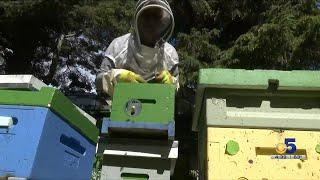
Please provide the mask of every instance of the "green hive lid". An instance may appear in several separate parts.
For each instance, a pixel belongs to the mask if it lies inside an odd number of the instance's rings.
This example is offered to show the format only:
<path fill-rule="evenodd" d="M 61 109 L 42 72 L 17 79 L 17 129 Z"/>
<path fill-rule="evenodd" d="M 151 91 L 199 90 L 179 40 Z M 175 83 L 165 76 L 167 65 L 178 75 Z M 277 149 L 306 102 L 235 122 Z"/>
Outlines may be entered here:
<path fill-rule="evenodd" d="M 277 82 L 277 90 L 290 90 L 313 91 L 320 91 L 320 71 L 287 71 L 265 70 L 254 70 L 232 69 L 214 69 L 201 69 L 199 73 L 199 80 L 198 87 L 196 95 L 196 102 L 195 107 L 196 107 L 193 118 L 193 129 L 195 132 L 198 128 L 198 121 L 203 102 L 202 103 L 205 89 L 212 88 L 239 89 L 255 89 L 268 90 L 270 82 Z"/>
<path fill-rule="evenodd" d="M 95 125 L 91 122 L 89 118 L 82 113 L 84 112 L 79 111 L 78 107 L 76 106 L 58 90 L 54 88 L 48 87 L 43 87 L 38 91 L 29 91 L 7 90 L 0 90 L 0 104 L 9 105 L 15 105 L 36 106 L 45 107 L 49 108 L 56 113 L 62 117 L 63 119 L 91 141 L 96 143 L 99 132 Z"/>
<path fill-rule="evenodd" d="M 201 69 L 199 77 L 199 86 L 204 87 L 232 88 L 243 89 L 267 89 L 269 85 L 269 80 L 279 80 L 279 90 L 320 90 L 320 71 L 287 71 L 265 70 L 253 70 L 231 69 Z"/>

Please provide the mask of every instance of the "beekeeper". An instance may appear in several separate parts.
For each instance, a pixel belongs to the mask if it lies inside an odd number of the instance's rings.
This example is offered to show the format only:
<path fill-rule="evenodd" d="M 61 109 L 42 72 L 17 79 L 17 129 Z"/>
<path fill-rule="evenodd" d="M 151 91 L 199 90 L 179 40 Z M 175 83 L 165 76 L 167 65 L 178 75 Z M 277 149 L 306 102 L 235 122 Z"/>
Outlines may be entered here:
<path fill-rule="evenodd" d="M 134 32 L 125 35 L 114 39 L 107 49 L 106 54 L 107 58 L 103 60 L 100 68 L 101 72 L 97 76 L 96 83 L 98 91 L 112 95 L 115 84 L 119 82 L 145 83 L 152 79 L 155 83 L 175 84 L 177 88 L 179 87 L 178 80 L 178 55 L 174 47 L 167 42 L 173 33 L 174 27 L 174 17 L 168 2 L 165 0 L 139 0 L 136 5 L 134 17 Z"/>

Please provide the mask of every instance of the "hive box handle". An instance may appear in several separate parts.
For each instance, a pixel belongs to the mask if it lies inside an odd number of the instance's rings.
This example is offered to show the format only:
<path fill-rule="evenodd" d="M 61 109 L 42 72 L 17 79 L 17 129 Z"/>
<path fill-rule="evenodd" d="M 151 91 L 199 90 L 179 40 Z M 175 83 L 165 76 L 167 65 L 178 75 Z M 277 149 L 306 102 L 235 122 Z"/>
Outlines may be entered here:
<path fill-rule="evenodd" d="M 68 147 L 82 155 L 85 155 L 86 149 L 85 147 L 81 146 L 80 142 L 74 138 L 73 137 L 69 137 L 63 134 L 60 137 L 60 143 Z"/>
<path fill-rule="evenodd" d="M 279 80 L 277 79 L 269 79 L 268 82 L 268 90 L 270 91 L 274 91 L 278 90 L 279 86 Z"/>
<path fill-rule="evenodd" d="M 13 123 L 13 118 L 11 117 L 0 116 L 0 128 L 8 128 L 12 126 L 13 126 L 14 122 Z"/>

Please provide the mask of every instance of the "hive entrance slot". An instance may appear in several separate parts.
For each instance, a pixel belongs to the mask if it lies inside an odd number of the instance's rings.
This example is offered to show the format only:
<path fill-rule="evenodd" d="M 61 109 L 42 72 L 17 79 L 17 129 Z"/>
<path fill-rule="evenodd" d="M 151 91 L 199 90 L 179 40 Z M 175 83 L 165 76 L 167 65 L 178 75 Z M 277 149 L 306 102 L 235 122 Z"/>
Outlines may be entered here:
<path fill-rule="evenodd" d="M 149 175 L 145 174 L 140 174 L 126 173 L 122 173 L 121 175 L 121 179 L 123 180 L 136 179 L 147 180 L 149 179 Z"/>
<path fill-rule="evenodd" d="M 156 100 L 154 99 L 137 99 L 143 104 L 156 104 Z"/>
<path fill-rule="evenodd" d="M 256 147 L 255 150 L 257 156 L 260 155 L 279 155 L 279 152 L 278 154 L 275 147 Z M 306 149 L 297 149 L 295 153 L 289 155 L 305 155 L 307 158 L 307 154 Z"/>

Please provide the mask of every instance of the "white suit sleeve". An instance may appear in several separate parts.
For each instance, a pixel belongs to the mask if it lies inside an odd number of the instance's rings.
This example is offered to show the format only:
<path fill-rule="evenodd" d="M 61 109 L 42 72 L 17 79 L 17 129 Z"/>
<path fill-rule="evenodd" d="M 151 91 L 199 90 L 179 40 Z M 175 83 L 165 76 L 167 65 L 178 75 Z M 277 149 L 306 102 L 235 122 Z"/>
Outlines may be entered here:
<path fill-rule="evenodd" d="M 175 49 L 173 49 L 171 53 L 171 59 L 172 57 L 171 61 L 176 63 L 176 65 L 175 63 L 171 69 L 170 70 L 171 75 L 172 73 L 174 83 L 176 87 L 177 91 L 179 88 L 179 70 L 178 66 L 179 58 L 177 53 Z"/>
<path fill-rule="evenodd" d="M 116 62 L 115 58 L 117 55 L 117 47 L 116 49 L 117 44 L 115 40 L 109 45 L 109 46 L 106 52 L 106 57 L 103 61 L 101 65 L 99 74 L 97 76 L 96 81 L 96 85 L 98 93 L 107 94 L 111 96 L 113 95 L 113 91 L 114 87 L 117 82 L 117 78 L 116 77 L 124 70 L 122 69 L 117 69 L 116 66 Z"/>

